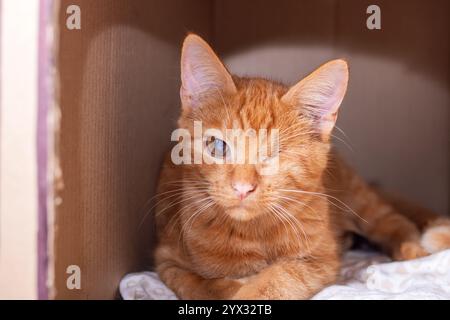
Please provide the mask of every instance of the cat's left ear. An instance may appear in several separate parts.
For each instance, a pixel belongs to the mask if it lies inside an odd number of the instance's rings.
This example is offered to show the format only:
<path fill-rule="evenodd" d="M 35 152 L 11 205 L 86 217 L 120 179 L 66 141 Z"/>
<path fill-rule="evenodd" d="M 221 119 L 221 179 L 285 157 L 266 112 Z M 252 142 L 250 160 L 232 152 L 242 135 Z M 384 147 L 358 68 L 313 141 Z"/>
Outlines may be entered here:
<path fill-rule="evenodd" d="M 337 117 L 339 107 L 344 97 L 347 88 L 348 78 L 348 66 L 345 60 L 338 59 L 328 62 L 309 75 L 291 88 L 282 98 L 283 102 L 299 108 L 300 111 L 315 120 L 318 131 L 324 136 L 328 136 L 334 127 Z"/>
<path fill-rule="evenodd" d="M 182 86 L 180 92 L 183 107 L 194 108 L 200 107 L 204 103 L 213 99 L 219 101 L 223 101 L 223 96 L 231 95 L 236 92 L 236 88 L 231 76 L 223 64 L 208 44 L 201 38 L 194 34 L 190 34 L 185 39 L 183 45 L 181 59 L 181 74 Z"/>

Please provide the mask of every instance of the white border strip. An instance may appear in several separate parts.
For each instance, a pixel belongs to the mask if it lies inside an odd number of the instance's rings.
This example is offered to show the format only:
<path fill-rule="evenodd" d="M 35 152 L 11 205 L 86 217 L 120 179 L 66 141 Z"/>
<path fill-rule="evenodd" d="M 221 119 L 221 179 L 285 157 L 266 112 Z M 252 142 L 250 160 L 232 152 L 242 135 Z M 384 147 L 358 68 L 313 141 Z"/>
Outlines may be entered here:
<path fill-rule="evenodd" d="M 38 97 L 38 46 L 39 0 L 20 1 L 14 0 L 1 0 L 1 69 L 0 88 L 1 92 L 0 107 L 0 298 L 7 299 L 37 299 L 37 167 L 36 132 Z"/>

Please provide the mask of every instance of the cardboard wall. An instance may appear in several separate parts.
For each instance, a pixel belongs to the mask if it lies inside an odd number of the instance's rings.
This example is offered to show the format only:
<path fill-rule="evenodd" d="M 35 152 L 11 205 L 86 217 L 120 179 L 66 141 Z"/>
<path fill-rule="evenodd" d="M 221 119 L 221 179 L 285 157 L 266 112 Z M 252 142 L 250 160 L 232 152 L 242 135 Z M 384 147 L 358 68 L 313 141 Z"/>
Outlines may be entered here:
<path fill-rule="evenodd" d="M 119 279 L 127 272 L 141 270 L 149 261 L 151 254 L 149 223 L 138 229 L 146 203 L 153 194 L 162 157 L 170 141 L 170 133 L 175 123 L 179 109 L 179 48 L 182 40 L 188 30 L 198 32 L 208 39 L 211 22 L 211 2 L 206 0 L 182 1 L 131 1 L 86 0 L 82 1 L 61 1 L 60 25 L 65 26 L 67 7 L 72 4 L 80 5 L 82 21 L 81 30 L 61 29 L 59 59 L 61 83 L 61 99 L 60 104 L 62 115 L 60 145 L 60 150 L 64 187 L 59 193 L 62 202 L 56 209 L 55 268 L 56 298 L 115 298 Z M 70 265 L 78 265 L 81 270 L 81 290 L 68 290 L 66 286 L 66 268 Z"/>

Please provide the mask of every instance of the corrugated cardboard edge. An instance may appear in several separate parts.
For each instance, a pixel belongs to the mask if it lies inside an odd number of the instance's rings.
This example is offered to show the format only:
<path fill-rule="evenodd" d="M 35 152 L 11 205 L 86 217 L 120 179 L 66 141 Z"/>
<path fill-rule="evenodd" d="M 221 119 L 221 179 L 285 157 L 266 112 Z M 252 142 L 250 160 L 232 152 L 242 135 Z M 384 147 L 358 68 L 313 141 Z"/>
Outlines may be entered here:
<path fill-rule="evenodd" d="M 62 175 L 59 163 L 59 154 L 58 147 L 60 127 L 59 78 L 57 66 L 59 31 L 58 17 L 60 5 L 59 1 L 49 0 L 42 0 L 40 4 L 40 44 L 39 59 L 40 63 L 39 76 L 39 104 L 38 129 L 39 205 L 38 282 L 38 299 L 53 299 L 56 293 L 54 283 L 55 274 L 54 270 L 55 260 L 54 248 L 55 218 L 55 207 L 60 201 L 57 195 L 57 191 L 62 188 Z"/>

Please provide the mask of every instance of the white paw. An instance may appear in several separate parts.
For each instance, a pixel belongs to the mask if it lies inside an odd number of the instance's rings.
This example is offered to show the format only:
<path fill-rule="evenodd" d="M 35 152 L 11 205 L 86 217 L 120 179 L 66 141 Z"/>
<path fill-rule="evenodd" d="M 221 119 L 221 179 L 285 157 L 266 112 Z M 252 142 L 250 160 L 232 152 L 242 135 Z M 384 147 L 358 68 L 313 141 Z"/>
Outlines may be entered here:
<path fill-rule="evenodd" d="M 427 229 L 423 234 L 421 240 L 421 244 L 424 249 L 430 253 L 434 253 L 440 251 L 450 248 L 450 225 L 437 225 L 439 226 L 434 226 Z"/>

